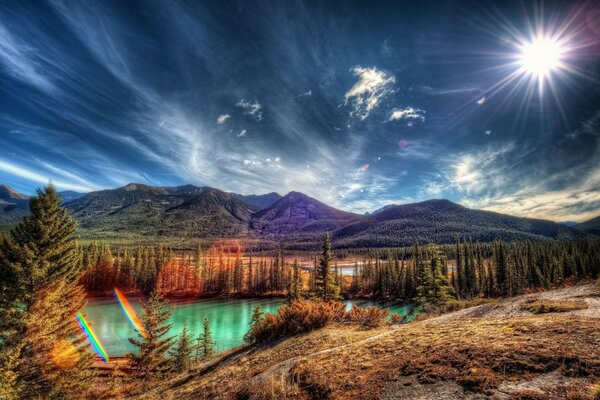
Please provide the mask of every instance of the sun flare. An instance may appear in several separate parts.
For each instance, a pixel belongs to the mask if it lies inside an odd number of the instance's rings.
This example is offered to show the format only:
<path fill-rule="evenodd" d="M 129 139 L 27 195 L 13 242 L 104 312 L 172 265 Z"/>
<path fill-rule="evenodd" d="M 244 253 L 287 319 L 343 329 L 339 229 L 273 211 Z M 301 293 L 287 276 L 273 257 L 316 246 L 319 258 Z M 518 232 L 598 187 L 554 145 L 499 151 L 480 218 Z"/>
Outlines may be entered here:
<path fill-rule="evenodd" d="M 564 49 L 557 40 L 550 38 L 541 36 L 534 39 L 530 42 L 526 43 L 521 46 L 521 52 L 519 60 L 524 70 L 534 76 L 542 79 L 549 76 L 550 72 L 560 69 Z"/>

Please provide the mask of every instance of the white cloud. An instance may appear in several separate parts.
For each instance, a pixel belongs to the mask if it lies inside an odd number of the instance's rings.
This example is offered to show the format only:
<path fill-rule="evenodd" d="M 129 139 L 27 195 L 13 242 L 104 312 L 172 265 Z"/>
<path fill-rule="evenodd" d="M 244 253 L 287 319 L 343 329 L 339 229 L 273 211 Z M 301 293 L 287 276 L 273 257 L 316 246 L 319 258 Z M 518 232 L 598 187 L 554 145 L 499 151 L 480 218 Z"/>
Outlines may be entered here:
<path fill-rule="evenodd" d="M 471 87 L 447 88 L 435 88 L 430 86 L 422 85 L 424 86 L 411 87 L 411 90 L 417 90 L 425 94 L 437 96 L 438 95 L 457 95 L 471 93 L 475 91 L 479 91 L 479 88 L 475 87 Z"/>
<path fill-rule="evenodd" d="M 484 133 L 486 135 L 491 135 L 492 131 L 493 130 L 485 130 Z"/>
<path fill-rule="evenodd" d="M 0 63 L 4 64 L 8 72 L 16 78 L 47 92 L 53 92 L 55 88 L 44 72 L 43 66 L 35 60 L 35 50 L 20 42 L 8 32 L 10 31 L 0 23 Z"/>
<path fill-rule="evenodd" d="M 476 103 L 479 105 L 482 105 L 487 102 L 487 98 L 484 96 L 483 96 L 479 99 L 478 99 Z"/>
<path fill-rule="evenodd" d="M 304 97 L 308 97 L 312 96 L 312 90 L 308 90 L 308 91 L 297 96 L 299 98 Z"/>
<path fill-rule="evenodd" d="M 425 190 L 425 192 L 430 195 L 436 196 L 440 194 L 441 194 L 445 187 L 441 184 L 436 182 L 430 182 L 426 185 Z"/>
<path fill-rule="evenodd" d="M 352 102 L 355 110 L 351 113 L 352 116 L 356 115 L 359 119 L 363 120 L 367 118 L 372 110 L 378 106 L 381 99 L 391 91 L 390 87 L 395 81 L 395 77 L 375 68 L 365 68 L 357 66 L 352 69 L 353 74 L 359 78 L 357 82 L 344 94 L 345 104 Z"/>
<path fill-rule="evenodd" d="M 447 183 L 460 192 L 468 194 L 477 193 L 480 195 L 485 191 L 495 190 L 505 186 L 509 175 L 504 169 L 504 163 L 498 161 L 514 149 L 515 145 L 511 142 L 499 147 L 493 147 L 484 148 L 472 153 L 465 153 L 455 156 L 450 157 L 445 163 L 444 169 L 452 171 L 446 177 Z"/>
<path fill-rule="evenodd" d="M 236 105 L 242 108 L 244 115 L 250 116 L 259 121 L 263 120 L 262 111 L 262 105 L 258 101 L 250 102 L 242 98 Z"/>
<path fill-rule="evenodd" d="M 242 137 L 246 136 L 247 132 L 246 128 L 245 130 L 244 128 L 243 131 L 242 129 L 238 135 L 237 133 L 237 137 Z"/>
<path fill-rule="evenodd" d="M 468 190 L 472 186 L 477 185 L 481 175 L 477 168 L 478 168 L 472 155 L 465 155 L 459 159 L 454 168 L 453 183 L 462 188 Z"/>
<path fill-rule="evenodd" d="M 7 172 L 25 179 L 43 184 L 48 184 L 51 180 L 54 185 L 60 189 L 71 190 L 82 192 L 86 192 L 99 189 L 99 187 L 90 183 L 82 184 L 75 183 L 58 179 L 54 179 L 53 174 L 41 173 L 0 160 L 0 170 Z"/>
<path fill-rule="evenodd" d="M 388 121 L 396 121 L 404 119 L 420 120 L 421 122 L 425 122 L 425 115 L 426 111 L 413 107 L 404 107 L 406 108 L 393 109 Z"/>
<path fill-rule="evenodd" d="M 224 124 L 227 120 L 231 118 L 231 115 L 227 114 L 221 114 L 217 119 L 217 123 L 220 125 Z"/>

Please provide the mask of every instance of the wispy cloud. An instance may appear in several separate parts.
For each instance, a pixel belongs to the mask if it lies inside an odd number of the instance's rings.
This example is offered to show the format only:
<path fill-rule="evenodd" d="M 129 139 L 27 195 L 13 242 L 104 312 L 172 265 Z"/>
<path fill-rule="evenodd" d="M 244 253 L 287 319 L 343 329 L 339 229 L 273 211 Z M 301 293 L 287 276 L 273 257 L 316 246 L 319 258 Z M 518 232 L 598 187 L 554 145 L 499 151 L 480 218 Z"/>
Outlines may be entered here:
<path fill-rule="evenodd" d="M 15 165 L 6 161 L 0 160 L 0 170 L 4 171 L 25 179 L 31 181 L 45 185 L 51 182 L 60 189 L 75 190 L 73 191 L 87 192 L 93 190 L 97 190 L 99 187 L 95 185 L 87 183 L 87 184 L 74 183 L 69 181 L 65 181 L 59 178 L 57 180 L 55 177 L 58 173 L 44 173 L 36 171 L 23 167 Z M 58 175 L 65 175 L 59 172 Z"/>
<path fill-rule="evenodd" d="M 221 114 L 217 119 L 217 123 L 220 125 L 224 124 L 227 120 L 231 118 L 231 115 L 227 114 Z"/>
<path fill-rule="evenodd" d="M 371 111 L 375 109 L 379 104 L 382 98 L 391 92 L 391 87 L 396 81 L 395 77 L 383 71 L 379 70 L 375 67 L 370 68 L 366 68 L 359 66 L 355 66 L 351 72 L 359 79 L 344 95 L 345 104 L 352 103 L 354 110 L 351 115 L 356 116 L 362 120 L 366 119 L 369 115 Z"/>
<path fill-rule="evenodd" d="M 475 92 L 480 91 L 480 88 L 468 86 L 456 88 L 436 88 L 425 85 L 421 86 L 417 86 L 410 89 L 419 91 L 425 94 L 434 96 L 445 95 L 452 95 L 469 94 Z"/>
<path fill-rule="evenodd" d="M 253 117 L 256 121 L 260 121 L 263 119 L 262 112 L 262 106 L 256 99 L 253 103 L 242 98 L 236 105 L 242 108 L 244 115 Z"/>
<path fill-rule="evenodd" d="M 35 49 L 19 41 L 19 39 L 14 37 L 4 25 L 0 22 L 0 61 L 9 73 L 19 80 L 32 85 L 44 91 L 49 92 L 54 91 L 54 85 L 45 73 L 43 67 L 38 60 Z"/>
<path fill-rule="evenodd" d="M 396 121 L 406 119 L 419 120 L 424 123 L 425 119 L 425 115 L 426 111 L 413 107 L 406 107 L 404 108 L 399 108 L 393 109 L 388 120 L 391 121 Z"/>

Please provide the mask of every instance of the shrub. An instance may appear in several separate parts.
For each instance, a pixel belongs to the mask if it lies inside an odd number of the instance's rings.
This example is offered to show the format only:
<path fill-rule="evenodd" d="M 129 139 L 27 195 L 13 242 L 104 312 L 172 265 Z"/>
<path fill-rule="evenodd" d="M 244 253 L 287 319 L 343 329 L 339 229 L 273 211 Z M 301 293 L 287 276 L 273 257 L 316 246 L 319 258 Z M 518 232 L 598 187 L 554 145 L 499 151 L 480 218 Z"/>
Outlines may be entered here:
<path fill-rule="evenodd" d="M 587 303 L 583 301 L 564 301 L 542 300 L 528 300 L 522 308 L 535 314 L 549 313 L 562 312 L 566 312 L 584 309 L 587 309 L 588 307 Z"/>
<path fill-rule="evenodd" d="M 592 394 L 591 392 L 592 398 L 594 400 L 600 400 L 600 382 L 592 386 Z"/>
<path fill-rule="evenodd" d="M 398 313 L 393 313 L 391 317 L 391 323 L 394 324 L 400 324 L 403 322 L 404 322 L 405 317 L 401 315 Z"/>
<path fill-rule="evenodd" d="M 357 323 L 365 327 L 369 328 L 373 328 L 381 326 L 386 320 L 389 314 L 389 310 L 376 307 L 372 307 L 362 308 L 354 305 L 351 310 L 347 314 L 347 319 L 351 322 Z"/>
<path fill-rule="evenodd" d="M 345 314 L 345 305 L 340 302 L 332 302 L 299 300 L 287 305 L 280 307 L 278 315 L 268 314 L 251 328 L 247 335 L 250 341 L 256 343 L 262 343 L 270 341 L 280 337 L 290 336 L 314 330 L 325 326 L 335 321 L 343 321 Z"/>

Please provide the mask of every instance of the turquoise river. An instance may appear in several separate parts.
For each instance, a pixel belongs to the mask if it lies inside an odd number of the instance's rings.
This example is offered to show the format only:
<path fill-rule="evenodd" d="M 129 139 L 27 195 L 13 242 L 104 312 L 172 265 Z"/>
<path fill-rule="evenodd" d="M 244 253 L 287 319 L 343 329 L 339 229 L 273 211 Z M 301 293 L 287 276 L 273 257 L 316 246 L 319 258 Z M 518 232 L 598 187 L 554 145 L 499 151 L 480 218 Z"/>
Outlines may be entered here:
<path fill-rule="evenodd" d="M 259 305 L 264 312 L 276 313 L 279 306 L 283 304 L 283 299 L 204 299 L 200 300 L 172 302 L 173 312 L 170 322 L 172 326 L 170 334 L 174 335 L 179 334 L 185 324 L 193 336 L 197 337 L 202 330 L 202 320 L 208 316 L 217 351 L 229 349 L 243 343 L 243 336 L 248 330 L 253 309 Z M 134 346 L 129 343 L 128 337 L 137 337 L 136 332 L 115 300 L 107 299 L 90 299 L 84 311 L 86 317 L 103 346 L 110 357 L 119 357 L 135 350 Z M 390 305 L 377 303 L 370 301 L 356 300 L 346 302 L 348 309 L 354 304 L 364 307 L 374 305 L 378 305 L 390 309 L 390 314 L 395 313 L 406 314 L 413 306 L 404 304 Z M 138 299 L 130 299 L 132 305 L 139 315 L 141 306 Z"/>

